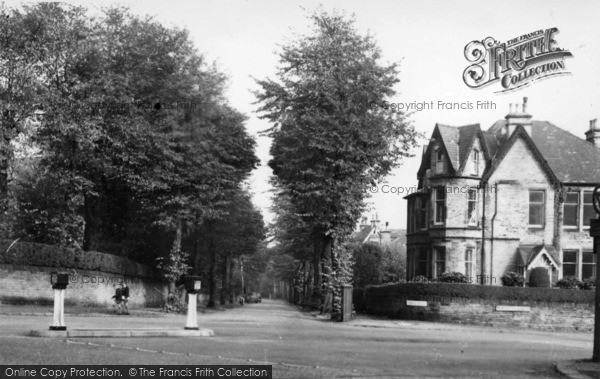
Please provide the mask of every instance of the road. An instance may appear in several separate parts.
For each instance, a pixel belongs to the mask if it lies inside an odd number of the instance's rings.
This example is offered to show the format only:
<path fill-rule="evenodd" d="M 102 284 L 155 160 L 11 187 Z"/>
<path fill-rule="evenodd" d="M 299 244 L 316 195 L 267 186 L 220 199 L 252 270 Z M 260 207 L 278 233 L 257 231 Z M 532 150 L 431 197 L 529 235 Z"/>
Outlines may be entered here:
<path fill-rule="evenodd" d="M 263 300 L 262 304 L 251 304 L 221 312 L 198 313 L 199 327 L 214 329 L 215 338 L 136 338 L 52 339 L 25 337 L 28 330 L 45 328 L 51 320 L 49 316 L 20 316 L 0 315 L 0 364 L 87 364 L 257 364 L 265 362 L 274 365 L 274 377 L 302 378 L 361 377 L 561 377 L 554 371 L 554 361 L 590 357 L 592 349 L 592 335 L 588 333 L 555 333 L 535 331 L 381 319 L 361 315 L 350 323 L 336 323 L 320 318 L 281 301 Z M 143 327 L 182 328 L 186 318 L 181 315 L 168 315 L 163 317 L 101 316 L 68 315 L 68 308 L 66 320 L 69 328 Z"/>

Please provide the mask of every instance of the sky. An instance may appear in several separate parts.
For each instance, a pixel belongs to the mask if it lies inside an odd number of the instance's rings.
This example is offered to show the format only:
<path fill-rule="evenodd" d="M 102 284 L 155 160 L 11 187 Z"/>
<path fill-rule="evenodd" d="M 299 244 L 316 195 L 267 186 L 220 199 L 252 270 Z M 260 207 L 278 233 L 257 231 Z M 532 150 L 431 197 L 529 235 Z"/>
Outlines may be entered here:
<path fill-rule="evenodd" d="M 547 120 L 583 139 L 590 120 L 600 116 L 600 37 L 597 32 L 600 1 L 506 1 L 498 2 L 468 1 L 348 1 L 277 1 L 273 0 L 189 1 L 118 1 L 138 14 L 150 14 L 166 25 L 186 28 L 199 51 L 210 61 L 214 61 L 229 78 L 227 96 L 232 106 L 246 114 L 248 131 L 257 138 L 261 166 L 251 175 L 250 184 L 255 204 L 263 211 L 266 221 L 270 222 L 271 188 L 268 183 L 271 172 L 268 167 L 270 139 L 257 134 L 271 125 L 257 117 L 254 91 L 258 89 L 254 79 L 273 78 L 278 65 L 277 47 L 294 39 L 295 35 L 308 33 L 311 25 L 306 15 L 320 6 L 326 11 L 341 10 L 355 17 L 357 30 L 374 37 L 382 51 L 383 63 L 399 62 L 400 68 L 398 94 L 388 101 L 396 103 L 434 102 L 435 108 L 412 113 L 410 120 L 419 132 L 424 134 L 412 158 L 407 159 L 378 186 L 378 192 L 371 194 L 369 217 L 376 212 L 382 222 L 389 222 L 391 228 L 406 228 L 406 201 L 401 198 L 406 194 L 389 193 L 392 187 L 405 189 L 416 185 L 422 144 L 426 144 L 436 123 L 458 126 L 477 123 L 487 130 L 496 120 L 503 119 L 509 110 L 509 103 L 522 103 L 523 97 L 528 97 L 528 111 L 535 120 Z M 464 55 L 465 46 L 472 41 L 492 37 L 502 42 L 539 30 L 555 27 L 560 31 L 554 37 L 558 46 L 571 52 L 573 57 L 565 59 L 565 70 L 571 73 L 541 80 L 521 89 L 505 93 L 496 93 L 502 89 L 498 83 L 479 89 L 470 88 L 463 82 L 463 72 L 469 64 Z M 438 109 L 439 103 L 473 103 L 473 109 Z M 87 4 L 93 7 L 112 4 L 116 2 L 93 1 Z M 477 101 L 495 105 L 484 109 L 476 109 Z"/>

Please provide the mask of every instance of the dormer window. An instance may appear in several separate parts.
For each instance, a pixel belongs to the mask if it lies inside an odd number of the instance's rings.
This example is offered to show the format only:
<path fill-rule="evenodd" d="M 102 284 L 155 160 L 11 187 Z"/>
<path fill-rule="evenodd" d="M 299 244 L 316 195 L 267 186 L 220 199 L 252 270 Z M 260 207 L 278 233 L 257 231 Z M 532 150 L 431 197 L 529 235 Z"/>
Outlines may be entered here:
<path fill-rule="evenodd" d="M 479 174 L 479 151 L 475 150 L 473 150 L 471 154 L 472 174 L 473 175 L 478 176 Z"/>
<path fill-rule="evenodd" d="M 444 155 L 442 150 L 438 148 L 435 154 L 435 173 L 438 174 L 443 174 L 444 172 Z"/>

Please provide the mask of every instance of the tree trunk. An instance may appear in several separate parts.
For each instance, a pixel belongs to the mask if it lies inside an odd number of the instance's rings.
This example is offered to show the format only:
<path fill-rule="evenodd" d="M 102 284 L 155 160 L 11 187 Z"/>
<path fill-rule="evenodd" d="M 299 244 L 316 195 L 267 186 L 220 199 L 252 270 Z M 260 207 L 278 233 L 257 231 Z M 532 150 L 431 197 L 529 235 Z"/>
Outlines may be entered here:
<path fill-rule="evenodd" d="M 175 237 L 173 243 L 173 250 L 176 251 L 180 251 L 181 249 L 182 235 L 182 223 L 180 219 L 177 219 L 176 224 Z"/>
<path fill-rule="evenodd" d="M 322 293 L 325 295 L 323 300 L 322 309 L 322 313 L 331 313 L 332 309 L 333 298 L 333 294 L 331 290 L 331 275 L 334 273 L 332 269 L 332 252 L 333 242 L 331 237 L 327 236 L 322 236 L 321 262 L 322 266 Z"/>
<path fill-rule="evenodd" d="M 233 273 L 235 268 L 235 260 L 233 259 L 229 259 L 229 266 L 227 286 L 228 293 L 229 299 L 229 303 L 232 304 L 234 303 L 233 277 Z"/>
<path fill-rule="evenodd" d="M 317 308 L 321 305 L 322 301 L 322 288 L 323 280 L 322 282 L 321 259 L 321 240 L 319 236 L 315 236 L 313 240 L 313 286 L 311 306 Z"/>
<path fill-rule="evenodd" d="M 214 247 L 214 243 L 212 229 L 212 224 L 208 222 L 209 246 L 210 261 L 209 274 L 209 298 L 208 302 L 207 307 L 215 307 L 216 280 L 216 265 L 217 255 Z"/>
<path fill-rule="evenodd" d="M 94 237 L 96 226 L 96 220 L 94 216 L 93 203 L 92 199 L 88 196 L 84 196 L 84 219 L 85 223 L 84 230 L 84 237 L 82 249 L 85 251 L 90 251 L 94 247 L 92 242 Z"/>
<path fill-rule="evenodd" d="M 221 285 L 220 302 L 221 306 L 226 304 L 227 290 L 227 275 L 228 261 L 228 257 L 226 256 L 222 258 L 221 269 Z"/>

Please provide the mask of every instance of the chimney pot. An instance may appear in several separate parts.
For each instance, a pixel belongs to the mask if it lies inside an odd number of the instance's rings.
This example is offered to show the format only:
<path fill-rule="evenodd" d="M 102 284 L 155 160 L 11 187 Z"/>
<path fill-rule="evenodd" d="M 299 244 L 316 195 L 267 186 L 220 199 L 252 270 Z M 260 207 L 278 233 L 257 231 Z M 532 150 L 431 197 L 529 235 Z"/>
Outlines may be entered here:
<path fill-rule="evenodd" d="M 526 113 L 527 111 L 527 103 L 528 99 L 527 97 L 523 97 L 523 102 L 522 109 L 523 113 Z"/>
<path fill-rule="evenodd" d="M 590 121 L 590 130 L 592 130 L 596 129 L 596 125 L 597 119 L 593 119 L 591 120 Z"/>

